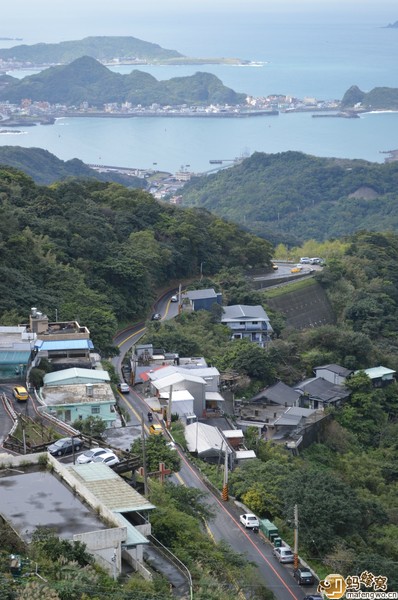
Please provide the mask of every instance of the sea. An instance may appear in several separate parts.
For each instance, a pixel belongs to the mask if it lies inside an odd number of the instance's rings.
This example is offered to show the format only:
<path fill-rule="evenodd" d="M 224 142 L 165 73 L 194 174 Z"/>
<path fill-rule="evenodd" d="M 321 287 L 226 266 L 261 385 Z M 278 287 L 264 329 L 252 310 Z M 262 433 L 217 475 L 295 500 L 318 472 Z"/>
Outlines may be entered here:
<path fill-rule="evenodd" d="M 385 26 L 398 19 L 398 9 L 393 10 L 394 3 L 384 0 L 378 9 L 374 4 L 363 0 L 360 10 L 355 10 L 360 2 L 326 2 L 322 10 L 316 2 L 313 10 L 308 10 L 273 11 L 258 7 L 246 10 L 244 2 L 230 11 L 226 8 L 210 13 L 204 9 L 193 16 L 189 11 L 182 10 L 179 16 L 162 12 L 157 21 L 149 23 L 140 12 L 128 34 L 175 50 L 189 56 L 202 57 L 236 57 L 254 61 L 250 66 L 207 65 L 195 66 L 138 66 L 160 80 L 191 75 L 200 70 L 214 73 L 226 86 L 253 96 L 265 96 L 278 93 L 302 98 L 309 97 L 325 100 L 341 99 L 347 89 L 354 84 L 365 92 L 377 87 L 398 87 L 398 29 Z M 316 156 L 361 159 L 382 163 L 388 151 L 398 149 L 398 112 L 363 113 L 359 119 L 313 118 L 309 113 L 297 113 L 239 119 L 148 117 L 134 117 L 130 119 L 72 118 L 59 118 L 53 126 L 20 127 L 17 132 L 0 134 L 0 144 L 44 148 L 63 160 L 78 158 L 86 163 L 175 172 L 182 169 L 197 173 L 211 172 L 214 168 L 209 160 L 222 160 L 225 167 L 236 159 L 257 152 L 276 153 L 292 150 L 300 151 Z M 117 20 L 117 14 L 111 14 L 109 35 L 127 35 L 126 31 Z M 131 72 L 132 66 L 118 65 L 111 69 L 124 74 Z M 16 71 L 9 74 L 21 78 L 35 71 Z M 81 39 L 65 31 L 61 39 Z M 46 39 L 24 39 L 24 43 L 32 43 Z M 4 48 L 12 42 L 0 42 Z"/>

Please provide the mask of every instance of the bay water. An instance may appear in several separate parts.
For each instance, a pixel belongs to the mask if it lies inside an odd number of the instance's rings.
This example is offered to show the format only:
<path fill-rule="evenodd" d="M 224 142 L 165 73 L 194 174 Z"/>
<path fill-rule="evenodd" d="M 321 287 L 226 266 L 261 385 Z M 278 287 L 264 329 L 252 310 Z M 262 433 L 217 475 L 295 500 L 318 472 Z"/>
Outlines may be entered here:
<path fill-rule="evenodd" d="M 398 13 L 387 10 L 394 5 L 385 2 L 377 7 L 365 1 L 358 11 L 357 3 L 347 2 L 325 10 L 279 12 L 263 10 L 245 10 L 243 2 L 240 9 L 219 11 L 210 18 L 205 9 L 193 19 L 189 12 L 182 11 L 178 18 L 165 12 L 159 19 L 148 23 L 143 12 L 138 14 L 131 35 L 175 49 L 189 56 L 232 56 L 255 61 L 262 65 L 244 66 L 210 65 L 196 66 L 139 66 L 159 79 L 190 75 L 199 70 L 214 73 L 229 87 L 256 97 L 277 93 L 291 95 L 301 98 L 308 96 L 320 99 L 341 99 L 345 91 L 354 83 L 366 92 L 377 86 L 398 87 L 398 29 L 384 28 L 387 23 L 396 20 Z M 239 119 L 161 118 L 137 117 L 129 119 L 70 118 L 57 120 L 55 125 L 19 128 L 20 133 L 0 134 L 0 144 L 45 148 L 63 160 L 77 157 L 87 163 L 143 168 L 154 168 L 174 172 L 183 167 L 195 172 L 210 171 L 209 160 L 229 160 L 258 150 L 269 153 L 297 150 L 318 156 L 355 158 L 382 163 L 385 151 L 398 148 L 398 113 L 363 114 L 360 119 L 313 118 L 307 113 L 281 114 L 274 116 Z M 126 34 L 117 19 L 117 15 L 112 15 L 112 33 Z M 129 73 L 133 67 L 120 65 L 111 69 L 121 73 Z M 32 73 L 27 71 L 9 74 L 20 77 Z M 62 39 L 77 39 L 66 32 Z"/>

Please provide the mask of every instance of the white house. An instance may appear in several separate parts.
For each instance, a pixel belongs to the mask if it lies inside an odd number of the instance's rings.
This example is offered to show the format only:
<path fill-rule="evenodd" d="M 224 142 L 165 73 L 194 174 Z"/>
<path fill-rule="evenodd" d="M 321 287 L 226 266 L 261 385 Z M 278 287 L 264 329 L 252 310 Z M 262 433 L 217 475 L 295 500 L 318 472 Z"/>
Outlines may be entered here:
<path fill-rule="evenodd" d="M 232 339 L 247 339 L 257 344 L 261 347 L 265 347 L 266 343 L 270 340 L 270 336 L 273 331 L 271 326 L 269 317 L 261 305 L 243 305 L 242 304 L 223 307 L 223 314 L 221 318 L 221 323 L 229 327 L 232 332 Z"/>

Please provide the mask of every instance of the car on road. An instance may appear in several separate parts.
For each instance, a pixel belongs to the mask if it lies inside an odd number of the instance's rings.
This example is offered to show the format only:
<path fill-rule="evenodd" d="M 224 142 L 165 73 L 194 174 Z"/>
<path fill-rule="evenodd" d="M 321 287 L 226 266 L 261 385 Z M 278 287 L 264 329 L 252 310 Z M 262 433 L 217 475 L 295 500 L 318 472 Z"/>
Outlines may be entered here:
<path fill-rule="evenodd" d="M 156 321 L 161 320 L 162 317 L 161 317 L 160 313 L 153 313 L 151 317 L 151 320 Z"/>
<path fill-rule="evenodd" d="M 296 265 L 291 269 L 291 273 L 300 273 L 302 270 L 302 266 L 300 265 Z"/>
<path fill-rule="evenodd" d="M 90 463 L 101 463 L 109 465 L 107 466 L 112 466 L 120 462 L 119 458 L 116 455 L 116 454 L 111 451 L 110 451 L 103 454 L 96 456 L 92 461 L 91 459 Z"/>
<path fill-rule="evenodd" d="M 81 448 L 83 444 L 82 439 L 77 438 L 66 437 L 68 438 L 62 438 L 47 447 L 48 452 L 53 456 L 62 456 L 67 454 L 71 454 L 73 451 L 78 452 Z"/>
<path fill-rule="evenodd" d="M 276 558 L 282 563 L 293 563 L 294 561 L 294 555 L 292 551 L 289 547 L 283 546 L 281 547 L 277 547 L 273 548 L 273 552 Z"/>
<path fill-rule="evenodd" d="M 314 583 L 314 579 L 313 575 L 309 569 L 304 567 L 301 567 L 296 569 L 293 573 L 294 578 L 295 578 L 299 585 L 311 585 Z"/>
<path fill-rule="evenodd" d="M 117 384 L 117 389 L 122 393 L 128 393 L 130 392 L 130 388 L 128 384 L 124 382 Z"/>
<path fill-rule="evenodd" d="M 274 263 L 272 263 L 272 268 L 274 271 L 278 270 L 278 265 L 277 265 Z"/>
<path fill-rule="evenodd" d="M 85 451 L 85 452 L 78 456 L 76 462 L 79 464 L 85 464 L 91 462 L 95 457 L 103 455 L 112 451 L 106 448 L 96 447 L 98 448 L 92 448 L 90 449 Z"/>
<path fill-rule="evenodd" d="M 310 264 L 310 258 L 308 257 L 301 257 L 300 259 L 300 263 L 303 264 Z"/>
<path fill-rule="evenodd" d="M 163 434 L 163 430 L 160 424 L 154 423 L 150 425 L 149 429 L 149 433 L 152 435 L 161 435 Z"/>
<path fill-rule="evenodd" d="M 13 394 L 16 400 L 21 401 L 27 401 L 29 397 L 29 395 L 25 387 L 21 386 L 17 386 L 13 388 Z"/>
<path fill-rule="evenodd" d="M 257 518 L 254 514 L 248 513 L 240 515 L 239 519 L 242 524 L 243 525 L 247 528 L 259 528 L 259 522 Z"/>
<path fill-rule="evenodd" d="M 178 302 L 178 295 L 172 295 L 170 299 L 171 302 Z"/>
<path fill-rule="evenodd" d="M 321 260 L 323 259 L 317 257 L 313 257 L 311 258 L 310 259 L 310 264 L 321 264 Z"/>

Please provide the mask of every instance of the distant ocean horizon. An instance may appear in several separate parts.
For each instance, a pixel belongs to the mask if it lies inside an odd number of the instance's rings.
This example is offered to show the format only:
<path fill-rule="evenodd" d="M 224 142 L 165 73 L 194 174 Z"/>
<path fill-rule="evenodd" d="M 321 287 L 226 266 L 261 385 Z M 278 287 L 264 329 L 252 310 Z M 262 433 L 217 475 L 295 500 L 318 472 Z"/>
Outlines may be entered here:
<path fill-rule="evenodd" d="M 209 22 L 205 15 L 195 20 L 196 37 L 192 35 L 192 24 L 185 13 L 178 22 L 171 18 L 152 27 L 152 35 L 145 35 L 144 23 L 137 20 L 137 30 L 130 35 L 174 49 L 191 56 L 230 56 L 264 62 L 263 66 L 234 67 L 225 65 L 181 66 L 138 66 L 158 79 L 190 75 L 200 70 L 215 73 L 229 88 L 255 96 L 265 96 L 276 93 L 291 95 L 299 98 L 340 99 L 351 85 L 358 85 L 364 92 L 376 87 L 398 87 L 398 29 L 384 28 L 388 23 L 397 19 L 379 14 L 376 8 L 372 11 L 347 11 L 321 19 L 319 14 L 298 16 L 294 13 L 276 17 L 263 12 L 225 12 L 222 21 Z M 296 149 L 313 155 L 363 159 L 383 163 L 385 151 L 398 148 L 398 114 L 387 112 L 382 114 L 367 114 L 358 119 L 313 119 L 307 113 L 240 119 L 177 119 L 163 118 L 101 119 L 85 118 L 60 120 L 53 126 L 40 126 L 23 129 L 27 135 L 0 135 L 0 144 L 42 147 L 64 160 L 77 157 L 89 164 L 97 163 L 142 168 L 156 168 L 173 172 L 188 164 L 187 169 L 197 172 L 209 171 L 211 159 L 232 159 L 239 155 L 260 151 L 270 153 Z M 122 73 L 131 72 L 132 66 L 121 66 L 114 69 Z M 81 39 L 70 35 L 61 39 Z"/>

